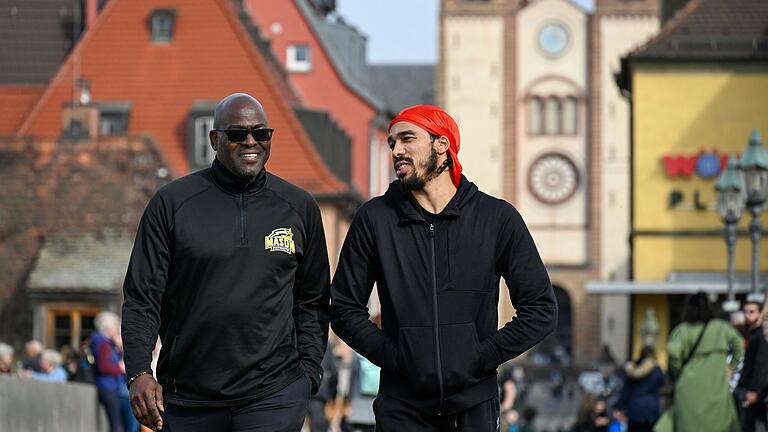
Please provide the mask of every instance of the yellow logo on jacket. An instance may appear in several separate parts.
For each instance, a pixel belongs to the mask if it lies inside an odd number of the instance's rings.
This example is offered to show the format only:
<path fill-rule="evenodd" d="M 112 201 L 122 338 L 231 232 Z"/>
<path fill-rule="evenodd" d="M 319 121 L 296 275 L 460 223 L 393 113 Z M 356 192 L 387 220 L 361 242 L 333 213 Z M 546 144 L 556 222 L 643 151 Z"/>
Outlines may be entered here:
<path fill-rule="evenodd" d="M 273 252 L 277 251 L 284 252 L 288 254 L 295 254 L 295 245 L 291 228 L 277 228 L 272 231 L 270 235 L 265 236 L 265 249 Z"/>

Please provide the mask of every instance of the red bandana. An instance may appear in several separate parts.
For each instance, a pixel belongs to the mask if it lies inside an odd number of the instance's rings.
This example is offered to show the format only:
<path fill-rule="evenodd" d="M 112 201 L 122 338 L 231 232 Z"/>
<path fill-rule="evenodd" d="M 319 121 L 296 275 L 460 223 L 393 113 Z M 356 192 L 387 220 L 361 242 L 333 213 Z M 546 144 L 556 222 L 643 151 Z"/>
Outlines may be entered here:
<path fill-rule="evenodd" d="M 452 160 L 452 166 L 449 172 L 454 185 L 458 187 L 461 177 L 462 167 L 458 160 L 457 154 L 460 148 L 460 136 L 458 126 L 452 117 L 443 110 L 435 106 L 429 105 L 416 105 L 403 110 L 389 123 L 388 132 L 397 122 L 406 121 L 415 124 L 424 129 L 433 135 L 439 136 L 446 136 L 449 141 L 449 147 L 448 152 Z"/>

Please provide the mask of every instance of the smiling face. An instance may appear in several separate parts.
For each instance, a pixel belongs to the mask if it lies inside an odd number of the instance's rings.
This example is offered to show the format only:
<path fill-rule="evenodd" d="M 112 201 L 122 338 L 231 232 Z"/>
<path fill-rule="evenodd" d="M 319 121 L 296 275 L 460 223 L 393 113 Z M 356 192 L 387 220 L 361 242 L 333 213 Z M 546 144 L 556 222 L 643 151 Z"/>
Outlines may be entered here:
<path fill-rule="evenodd" d="M 230 141 L 224 130 L 266 128 L 268 127 L 267 117 L 260 103 L 249 95 L 237 94 L 225 98 L 216 109 L 214 124 L 215 131 L 211 131 L 210 138 L 212 147 L 216 152 L 216 158 L 235 175 L 244 179 L 253 179 L 263 169 L 269 158 L 271 146 L 271 139 L 266 141 L 256 141 L 250 132 L 246 135 L 245 140 L 238 142 Z"/>
<path fill-rule="evenodd" d="M 418 190 L 423 188 L 426 183 L 436 177 L 441 156 L 436 147 L 443 143 L 435 137 L 430 135 L 427 131 L 414 124 L 402 121 L 392 126 L 388 137 L 388 141 L 392 154 L 394 171 L 404 186 L 411 190 Z"/>

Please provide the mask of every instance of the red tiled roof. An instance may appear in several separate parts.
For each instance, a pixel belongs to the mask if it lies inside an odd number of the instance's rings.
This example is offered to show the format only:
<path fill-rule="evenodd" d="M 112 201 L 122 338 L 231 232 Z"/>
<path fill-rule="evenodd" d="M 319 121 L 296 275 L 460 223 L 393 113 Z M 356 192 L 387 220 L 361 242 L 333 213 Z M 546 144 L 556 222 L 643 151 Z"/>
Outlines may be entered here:
<path fill-rule="evenodd" d="M 702 60 L 741 60 L 768 59 L 768 0 L 692 0 L 677 13 L 674 18 L 667 22 L 656 37 L 652 39 L 629 55 L 629 59 L 679 59 Z"/>
<path fill-rule="evenodd" d="M 15 132 L 32 108 L 35 102 L 45 90 L 45 86 L 0 86 L 0 134 L 7 134 Z"/>
<path fill-rule="evenodd" d="M 184 174 L 188 169 L 186 126 L 190 111 L 195 101 L 216 101 L 233 92 L 247 92 L 261 101 L 276 132 L 269 164 L 270 171 L 316 194 L 346 193 L 348 187 L 332 174 L 315 149 L 276 82 L 277 77 L 268 71 L 268 66 L 242 26 L 229 0 L 111 0 L 51 81 L 43 96 L 20 128 L 20 133 L 31 133 L 55 136 L 61 132 L 61 107 L 71 99 L 75 59 L 81 76 L 89 80 L 94 102 L 131 101 L 129 133 L 148 133 L 159 144 L 176 175 Z M 154 9 L 174 9 L 176 20 L 172 43 L 154 45 L 150 39 L 148 18 Z"/>

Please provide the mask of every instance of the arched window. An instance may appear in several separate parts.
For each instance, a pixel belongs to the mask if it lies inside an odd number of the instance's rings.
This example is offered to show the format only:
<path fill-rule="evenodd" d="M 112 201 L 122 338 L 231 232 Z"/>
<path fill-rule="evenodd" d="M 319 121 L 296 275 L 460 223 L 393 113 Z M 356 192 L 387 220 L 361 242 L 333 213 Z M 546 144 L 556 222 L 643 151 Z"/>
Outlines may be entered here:
<path fill-rule="evenodd" d="M 542 123 L 543 117 L 543 104 L 541 99 L 537 97 L 530 98 L 528 109 L 529 129 L 529 134 L 534 135 L 539 135 L 543 133 L 543 127 Z"/>
<path fill-rule="evenodd" d="M 544 113 L 545 127 L 545 133 L 549 135 L 556 135 L 561 133 L 561 111 L 562 109 L 560 100 L 555 97 L 551 97 L 546 100 Z"/>
<path fill-rule="evenodd" d="M 562 126 L 563 128 L 562 133 L 566 135 L 574 135 L 577 133 L 578 109 L 577 101 L 575 97 L 568 97 L 564 100 L 562 120 Z"/>

